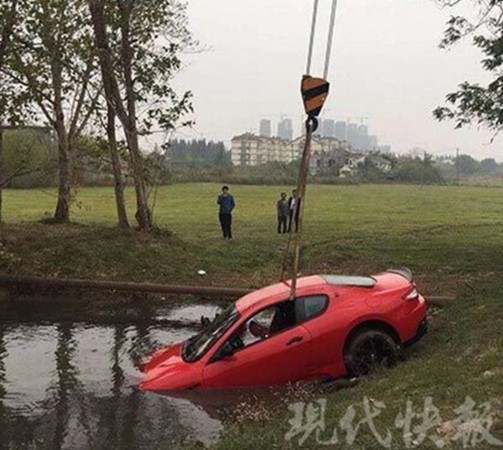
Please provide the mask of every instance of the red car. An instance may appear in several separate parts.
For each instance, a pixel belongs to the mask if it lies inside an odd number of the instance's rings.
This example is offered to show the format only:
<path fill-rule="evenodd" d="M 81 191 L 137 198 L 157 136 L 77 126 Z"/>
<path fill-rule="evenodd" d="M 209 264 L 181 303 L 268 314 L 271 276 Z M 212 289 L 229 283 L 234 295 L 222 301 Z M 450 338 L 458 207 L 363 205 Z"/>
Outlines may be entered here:
<path fill-rule="evenodd" d="M 187 341 L 167 347 L 154 353 L 141 368 L 146 376 L 140 387 L 147 390 L 173 390 L 178 389 L 243 387 L 278 384 L 294 381 L 366 375 L 375 365 L 395 363 L 401 349 L 419 340 L 427 332 L 426 301 L 418 292 L 409 269 L 389 270 L 371 277 L 326 275 L 309 276 L 298 279 L 296 300 L 289 300 L 290 287 L 288 282 L 275 284 L 245 295 L 227 308 L 212 321 L 207 320 L 203 330 Z"/>

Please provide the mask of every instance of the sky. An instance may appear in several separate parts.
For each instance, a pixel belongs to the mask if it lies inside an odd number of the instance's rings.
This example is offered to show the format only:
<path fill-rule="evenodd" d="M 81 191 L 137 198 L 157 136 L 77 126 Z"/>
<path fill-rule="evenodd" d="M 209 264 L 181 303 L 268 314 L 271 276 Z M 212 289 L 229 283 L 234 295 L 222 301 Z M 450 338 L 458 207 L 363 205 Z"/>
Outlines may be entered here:
<path fill-rule="evenodd" d="M 392 146 L 392 151 L 402 154 L 418 147 L 434 154 L 455 154 L 456 148 L 479 159 L 487 157 L 503 160 L 502 139 L 497 137 L 492 143 L 492 132 L 474 127 L 456 131 L 452 122 L 439 123 L 431 117 L 433 108 L 444 104 L 445 95 L 466 80 L 483 82 L 489 80 L 480 67 L 481 54 L 468 41 L 446 51 L 438 47 L 447 20 L 453 12 L 473 13 L 472 4 L 467 3 L 456 11 L 441 8 L 432 0 L 339 0 L 338 4 L 332 61 L 328 78 L 331 83 L 331 92 L 324 109 L 323 117 L 368 124 L 371 133 L 379 136 L 379 144 Z M 294 119 L 295 135 L 300 134 L 303 109 L 299 88 L 301 78 L 305 70 L 313 0 L 188 0 L 189 26 L 203 51 L 183 56 L 184 65 L 175 82 L 176 89 L 193 91 L 195 127 L 178 131 L 177 137 L 229 141 L 233 136 L 249 131 L 258 133 L 259 121 L 264 118 L 273 121 L 273 129 L 283 115 Z M 312 75 L 322 76 L 331 0 L 321 0 Z"/>

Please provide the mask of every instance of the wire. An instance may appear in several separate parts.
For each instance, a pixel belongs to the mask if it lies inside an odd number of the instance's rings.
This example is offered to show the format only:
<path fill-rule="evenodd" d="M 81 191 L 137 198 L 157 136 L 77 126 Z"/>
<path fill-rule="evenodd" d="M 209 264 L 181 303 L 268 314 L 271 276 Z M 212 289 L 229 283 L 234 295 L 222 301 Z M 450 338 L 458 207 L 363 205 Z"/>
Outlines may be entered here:
<path fill-rule="evenodd" d="M 328 78 L 328 74 L 331 56 L 333 40 L 335 24 L 336 13 L 337 7 L 337 0 L 333 0 L 329 29 L 326 54 L 325 63 L 324 73 L 323 77 L 325 80 Z"/>
<path fill-rule="evenodd" d="M 319 0 L 314 0 L 313 15 L 312 22 L 310 39 L 309 43 L 308 56 L 307 64 L 306 75 L 310 75 L 312 58 L 313 52 L 314 42 L 316 27 L 317 15 Z"/>

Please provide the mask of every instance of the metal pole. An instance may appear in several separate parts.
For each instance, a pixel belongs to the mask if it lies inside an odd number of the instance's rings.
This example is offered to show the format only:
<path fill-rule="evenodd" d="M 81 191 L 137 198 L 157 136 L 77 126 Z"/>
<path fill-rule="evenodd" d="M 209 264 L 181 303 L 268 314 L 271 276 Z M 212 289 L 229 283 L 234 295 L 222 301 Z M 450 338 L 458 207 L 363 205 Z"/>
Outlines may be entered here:
<path fill-rule="evenodd" d="M 299 174 L 297 186 L 297 201 L 295 210 L 293 212 L 292 225 L 296 227 L 295 232 L 294 257 L 292 278 L 290 299 L 294 301 L 296 294 L 297 278 L 300 262 L 300 249 L 302 238 L 303 214 L 305 203 L 305 198 L 307 179 L 311 149 L 311 143 L 314 126 L 313 122 L 308 119 L 306 133 L 306 138 Z M 298 213 L 298 223 L 296 219 Z"/>
<path fill-rule="evenodd" d="M 194 286 L 170 285 L 159 284 L 88 280 L 27 277 L 0 276 L 0 286 L 26 286 L 50 289 L 70 288 L 138 292 L 146 292 L 164 294 L 196 295 L 226 297 L 241 297 L 253 291 L 248 289 Z"/>
<path fill-rule="evenodd" d="M 309 43 L 308 56 L 307 62 L 306 75 L 310 75 L 312 58 L 313 54 L 314 41 L 316 28 L 317 15 L 319 0 L 314 0 L 313 15 L 312 22 L 310 39 Z"/>
<path fill-rule="evenodd" d="M 456 183 L 459 184 L 459 148 L 456 148 L 456 157 L 455 161 L 456 173 Z"/>
<path fill-rule="evenodd" d="M 335 25 L 335 21 L 337 6 L 337 0 L 333 0 L 329 29 L 329 33 L 328 38 L 326 55 L 325 62 L 324 75 L 323 77 L 326 81 L 328 78 L 328 72 L 329 68 L 332 49 L 334 31 Z"/>

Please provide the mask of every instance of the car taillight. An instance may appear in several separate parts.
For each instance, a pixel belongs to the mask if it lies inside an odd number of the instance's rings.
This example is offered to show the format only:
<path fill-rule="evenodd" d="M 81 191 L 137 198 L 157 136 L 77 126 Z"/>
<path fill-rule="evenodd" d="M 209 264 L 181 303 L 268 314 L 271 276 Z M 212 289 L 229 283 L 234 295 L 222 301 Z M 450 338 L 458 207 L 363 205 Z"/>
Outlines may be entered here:
<path fill-rule="evenodd" d="M 410 293 L 405 294 L 403 298 L 406 300 L 417 300 L 419 297 L 419 293 L 417 289 L 415 288 L 408 292 Z"/>

